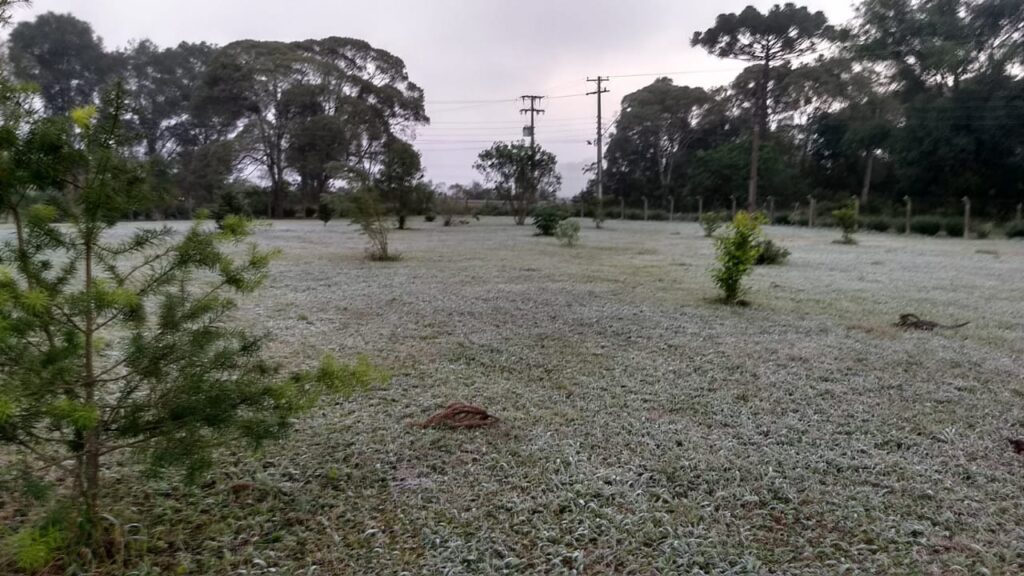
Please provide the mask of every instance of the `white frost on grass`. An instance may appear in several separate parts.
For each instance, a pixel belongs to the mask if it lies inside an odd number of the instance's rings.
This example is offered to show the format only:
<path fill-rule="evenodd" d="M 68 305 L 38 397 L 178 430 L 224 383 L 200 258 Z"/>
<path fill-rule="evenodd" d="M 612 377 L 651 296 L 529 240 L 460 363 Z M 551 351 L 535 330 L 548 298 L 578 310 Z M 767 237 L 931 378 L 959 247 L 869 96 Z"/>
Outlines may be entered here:
<path fill-rule="evenodd" d="M 139 515 L 163 511 L 162 545 L 202 574 L 245 568 L 253 554 L 283 573 L 414 574 L 944 573 L 969 572 L 1013 573 L 1024 570 L 1024 509 L 1020 489 L 1024 465 L 1003 438 L 1024 433 L 1024 308 L 1019 295 L 1024 273 L 1024 243 L 997 240 L 971 241 L 860 234 L 860 246 L 836 246 L 834 231 L 769 227 L 768 235 L 794 252 L 787 266 L 758 268 L 750 280 L 752 308 L 728 308 L 713 303 L 713 247 L 695 224 L 609 223 L 602 232 L 585 225 L 579 249 L 570 251 L 504 219 L 487 219 L 455 229 L 416 221 L 413 230 L 393 234 L 402 262 L 381 264 L 363 261 L 363 239 L 345 223 L 278 222 L 258 235 L 261 243 L 284 250 L 267 287 L 243 305 L 240 317 L 273 335 L 272 355 L 289 365 L 309 364 L 326 351 L 345 357 L 367 352 L 397 375 L 390 387 L 316 410 L 287 442 L 252 460 L 241 454 L 216 479 L 255 479 L 264 495 L 240 505 L 216 489 L 180 492 L 145 505 Z M 477 431 L 427 431 L 409 427 L 454 400 L 480 404 L 503 419 L 501 426 Z M 946 323 L 973 322 L 957 332 L 902 333 L 890 326 L 903 311 Z M 202 502 L 203 520 L 182 510 Z"/>

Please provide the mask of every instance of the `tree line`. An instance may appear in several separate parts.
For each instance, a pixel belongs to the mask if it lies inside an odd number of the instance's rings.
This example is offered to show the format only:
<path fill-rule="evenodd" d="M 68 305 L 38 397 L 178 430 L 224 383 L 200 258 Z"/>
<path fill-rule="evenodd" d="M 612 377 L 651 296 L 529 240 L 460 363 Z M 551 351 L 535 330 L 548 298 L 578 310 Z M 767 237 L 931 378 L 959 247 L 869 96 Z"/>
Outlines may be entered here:
<path fill-rule="evenodd" d="M 606 153 L 605 193 L 637 207 L 646 198 L 652 207 L 674 206 L 696 211 L 699 197 L 708 206 L 729 207 L 734 198 L 751 209 L 765 209 L 770 199 L 782 210 L 794 209 L 809 196 L 839 204 L 857 195 L 864 210 L 888 213 L 909 197 L 920 210 L 956 213 L 966 195 L 981 215 L 1008 218 L 1024 198 L 1024 0 L 863 0 L 850 23 L 834 27 L 823 14 L 790 4 L 777 5 L 764 14 L 751 6 L 737 14 L 721 14 L 711 28 L 694 33 L 691 44 L 721 58 L 750 63 L 729 85 L 710 89 L 677 85 L 665 77 L 624 98 Z M 592 181 L 579 199 L 593 201 L 595 185 Z"/>
<path fill-rule="evenodd" d="M 68 14 L 47 13 L 13 27 L 7 46 L 4 72 L 15 81 L 36 86 L 41 107 L 50 116 L 63 117 L 79 107 L 97 104 L 115 82 L 123 88 L 126 99 L 126 149 L 145 165 L 145 187 L 161 215 L 190 217 L 196 208 L 213 204 L 226 193 L 242 198 L 253 212 L 273 217 L 315 213 L 325 193 L 344 187 L 378 187 L 399 210 L 409 210 L 423 191 L 421 157 L 409 141 L 415 127 L 427 123 L 423 90 L 410 80 L 403 60 L 362 40 L 337 37 L 291 42 L 242 40 L 220 47 L 205 43 L 184 43 L 164 49 L 145 39 L 120 50 L 107 50 L 90 25 Z"/>

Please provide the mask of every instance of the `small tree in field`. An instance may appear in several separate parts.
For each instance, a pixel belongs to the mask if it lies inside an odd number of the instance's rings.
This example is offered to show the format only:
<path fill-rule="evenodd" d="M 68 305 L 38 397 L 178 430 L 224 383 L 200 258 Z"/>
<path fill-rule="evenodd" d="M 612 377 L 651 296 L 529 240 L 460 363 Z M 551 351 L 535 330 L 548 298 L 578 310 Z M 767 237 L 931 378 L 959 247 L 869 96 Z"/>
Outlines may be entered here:
<path fill-rule="evenodd" d="M 545 201 L 554 201 L 561 186 L 561 176 L 557 169 L 557 160 L 554 154 L 536 145 L 529 145 L 521 142 L 513 143 L 497 143 L 480 153 L 474 168 L 486 177 L 489 183 L 493 184 L 511 209 L 517 225 L 525 225 L 531 210 L 537 203 Z"/>
<path fill-rule="evenodd" d="M 394 226 L 394 219 L 388 212 L 375 190 L 367 188 L 355 194 L 352 199 L 352 223 L 360 227 L 368 242 L 367 253 L 367 259 L 374 261 L 383 262 L 400 260 L 400 256 L 392 251 L 389 243 L 390 233 Z"/>
<path fill-rule="evenodd" d="M 325 227 L 337 214 L 337 209 L 333 202 L 328 199 L 322 199 L 317 210 L 317 218 L 322 221 Z"/>
<path fill-rule="evenodd" d="M 743 292 L 742 281 L 754 268 L 762 249 L 762 237 L 761 226 L 764 220 L 761 214 L 754 215 L 747 212 L 739 212 L 729 227 L 729 233 L 715 239 L 719 267 L 713 271 L 713 279 L 721 291 L 723 301 L 728 304 L 737 304 Z"/>
<path fill-rule="evenodd" d="M 113 453 L 129 452 L 155 468 L 176 468 L 192 479 L 210 466 L 214 449 L 227 443 L 257 446 L 284 434 L 297 414 L 312 407 L 323 393 L 349 393 L 376 377 L 374 372 L 346 367 L 327 357 L 318 370 L 285 376 L 261 354 L 264 339 L 230 322 L 234 294 L 250 294 L 264 282 L 273 254 L 246 243 L 251 228 L 248 219 L 226 215 L 219 230 L 207 222 L 198 222 L 182 234 L 169 228 L 137 230 L 123 236 L 111 230 L 122 215 L 146 206 L 139 166 L 125 155 L 121 127 L 124 100 L 120 88 L 105 96 L 102 107 L 75 110 L 69 118 L 44 119 L 24 118 L 14 126 L 8 113 L 0 133 L 0 205 L 14 219 L 14 238 L 0 248 L 0 446 L 12 449 L 22 465 L 0 471 L 23 478 L 52 479 L 65 489 L 73 514 L 43 533 L 29 528 L 12 539 L 17 561 L 25 571 L 102 560 L 105 537 L 101 528 L 104 467 Z M 60 186 L 67 190 L 60 202 L 38 203 L 32 192 Z M 76 551 L 65 562 L 52 563 L 64 548 Z"/>
<path fill-rule="evenodd" d="M 578 244 L 581 231 L 581 225 L 578 220 L 571 219 L 560 221 L 555 232 L 555 236 L 564 247 L 573 248 Z"/>
<path fill-rule="evenodd" d="M 721 228 L 724 222 L 723 221 L 722 215 L 717 212 L 706 212 L 700 216 L 700 223 L 704 231 L 705 237 L 712 238 L 717 231 Z"/>
<path fill-rule="evenodd" d="M 833 211 L 832 215 L 842 232 L 841 238 L 835 243 L 851 245 L 857 244 L 857 240 L 853 236 L 856 232 L 858 227 L 857 214 L 855 207 L 851 205 L 848 205 L 841 209 Z"/>

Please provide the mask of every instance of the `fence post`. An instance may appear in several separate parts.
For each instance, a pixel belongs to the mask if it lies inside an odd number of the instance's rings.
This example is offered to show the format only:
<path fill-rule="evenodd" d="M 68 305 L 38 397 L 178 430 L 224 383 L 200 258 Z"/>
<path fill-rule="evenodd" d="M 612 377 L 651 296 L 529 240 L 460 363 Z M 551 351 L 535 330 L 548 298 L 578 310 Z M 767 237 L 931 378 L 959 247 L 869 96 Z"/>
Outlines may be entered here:
<path fill-rule="evenodd" d="M 675 201 L 674 197 L 670 199 L 670 222 L 674 222 L 674 207 Z"/>
<path fill-rule="evenodd" d="M 912 213 L 912 200 L 909 196 L 905 196 L 904 199 L 906 206 L 905 234 L 909 235 L 911 233 Z"/>
<path fill-rule="evenodd" d="M 626 217 L 625 216 L 625 201 L 623 196 L 621 199 L 620 197 L 620 221 L 624 221 Z"/>
<path fill-rule="evenodd" d="M 969 197 L 965 196 L 962 200 L 964 204 L 965 208 L 964 219 L 964 239 L 969 239 L 970 235 L 971 207 L 971 201 Z"/>
<path fill-rule="evenodd" d="M 698 197 L 698 222 L 703 216 L 703 206 L 704 200 L 703 202 L 703 197 Z"/>
<path fill-rule="evenodd" d="M 731 199 L 731 215 L 734 220 L 737 212 L 737 203 L 736 196 L 734 195 L 730 197 Z"/>
<path fill-rule="evenodd" d="M 853 196 L 851 197 L 855 214 L 855 229 L 859 231 L 860 225 L 860 219 L 861 205 L 860 200 L 858 196 Z"/>
<path fill-rule="evenodd" d="M 808 227 L 814 227 L 816 206 L 816 199 L 812 196 L 808 196 L 809 204 Z"/>
<path fill-rule="evenodd" d="M 789 220 L 791 225 L 796 226 L 798 225 L 798 221 L 801 205 L 799 201 L 795 202 L 793 207 L 793 211 Z"/>
<path fill-rule="evenodd" d="M 1024 220 L 1024 203 L 1020 203 L 1017 205 L 1016 220 L 1017 224 L 1021 224 Z"/>
<path fill-rule="evenodd" d="M 645 197 L 643 197 L 644 209 L 644 222 L 648 221 L 648 199 L 645 195 Z"/>
<path fill-rule="evenodd" d="M 775 199 L 772 195 L 768 197 L 769 207 L 769 225 L 773 225 L 775 222 Z"/>

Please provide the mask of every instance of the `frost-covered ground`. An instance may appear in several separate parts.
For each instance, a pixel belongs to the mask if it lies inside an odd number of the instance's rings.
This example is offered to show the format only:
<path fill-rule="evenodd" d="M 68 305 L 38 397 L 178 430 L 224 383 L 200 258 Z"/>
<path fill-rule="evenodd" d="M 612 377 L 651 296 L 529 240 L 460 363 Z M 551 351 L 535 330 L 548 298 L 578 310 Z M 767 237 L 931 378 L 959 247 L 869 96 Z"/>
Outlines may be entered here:
<path fill-rule="evenodd" d="M 835 231 L 770 227 L 768 234 L 794 252 L 787 266 L 757 269 L 750 282 L 749 309 L 718 306 L 708 274 L 714 251 L 695 224 L 610 222 L 602 232 L 586 223 L 580 248 L 566 249 L 502 218 L 452 228 L 415 221 L 413 230 L 393 234 L 404 260 L 384 265 L 364 262 L 362 238 L 346 223 L 279 222 L 259 234 L 260 242 L 284 250 L 267 287 L 242 305 L 241 316 L 273 335 L 272 354 L 289 365 L 309 364 L 328 351 L 346 359 L 366 353 L 395 373 L 392 385 L 315 411 L 288 441 L 252 458 L 240 454 L 202 488 L 186 490 L 158 484 L 124 493 L 119 514 L 146 520 L 153 566 L 196 573 L 363 574 L 898 574 L 1021 573 L 1024 569 L 1024 459 L 1011 451 L 1005 437 L 1024 434 L 1024 243 L 1001 240 L 970 241 L 862 234 L 860 246 L 833 245 Z M 408 426 L 456 400 L 482 405 L 503 420 L 499 427 L 473 431 L 426 431 Z M 960 331 L 907 334 L 890 327 L 902 311 L 948 323 L 973 322 Z M 239 497 L 226 488 L 236 482 L 254 482 L 257 489 Z"/>

